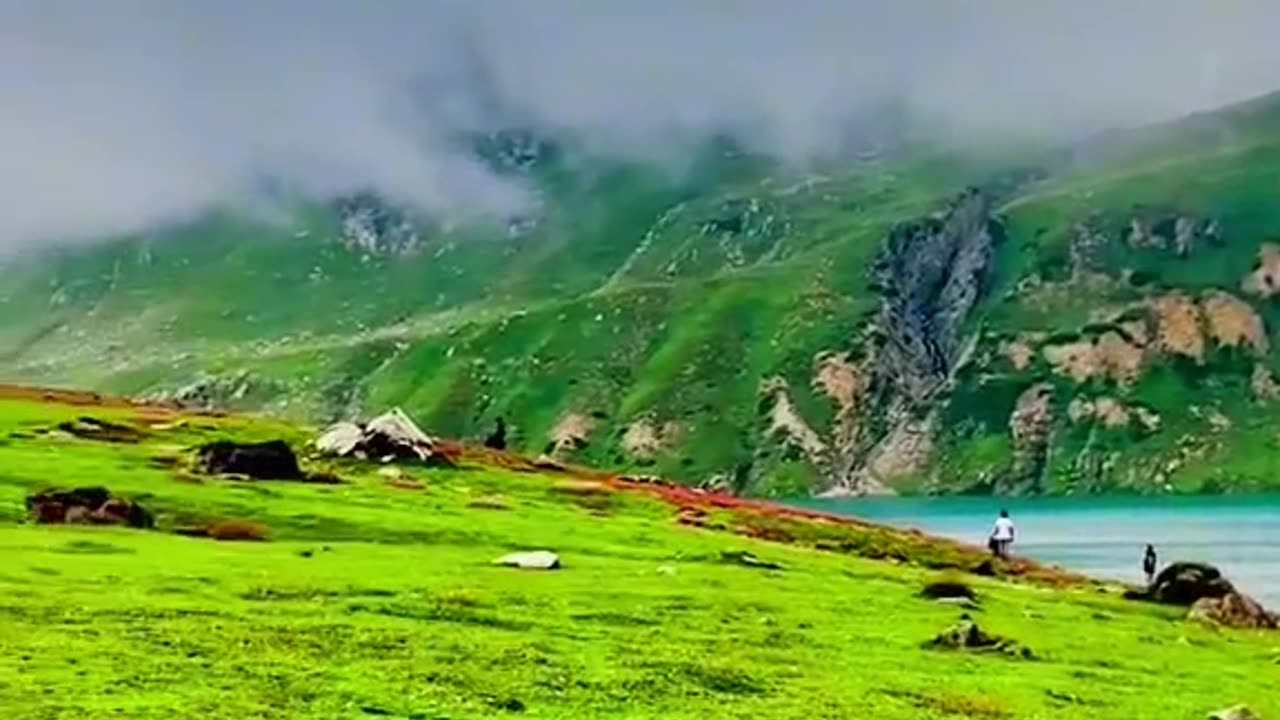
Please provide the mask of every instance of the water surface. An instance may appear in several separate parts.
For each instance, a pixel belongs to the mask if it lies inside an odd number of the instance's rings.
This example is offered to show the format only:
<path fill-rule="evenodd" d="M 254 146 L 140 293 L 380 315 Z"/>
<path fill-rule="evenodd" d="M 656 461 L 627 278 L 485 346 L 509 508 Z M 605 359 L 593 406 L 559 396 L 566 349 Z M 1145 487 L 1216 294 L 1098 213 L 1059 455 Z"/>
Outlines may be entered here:
<path fill-rule="evenodd" d="M 1014 552 L 1097 577 L 1128 581 L 1141 581 L 1141 558 L 1146 543 L 1155 544 L 1162 564 L 1174 560 L 1204 561 L 1218 566 L 1239 588 L 1272 608 L 1280 608 L 1280 496 L 1240 497 L 1084 498 L 1011 500 L 994 498 L 880 498 L 801 501 L 802 506 L 928 532 L 984 546 L 1000 508 L 1008 509 L 1019 530 Z"/>

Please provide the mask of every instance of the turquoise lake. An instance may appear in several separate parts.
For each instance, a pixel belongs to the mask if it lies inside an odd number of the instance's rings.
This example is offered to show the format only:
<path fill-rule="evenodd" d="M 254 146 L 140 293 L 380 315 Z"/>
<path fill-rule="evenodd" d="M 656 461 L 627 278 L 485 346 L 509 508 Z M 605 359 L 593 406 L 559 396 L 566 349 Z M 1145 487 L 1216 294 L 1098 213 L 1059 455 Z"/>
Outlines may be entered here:
<path fill-rule="evenodd" d="M 1245 497 L 1147 497 L 1040 499 L 961 498 L 804 500 L 798 504 L 815 509 L 920 530 L 984 546 L 992 524 L 1002 508 L 1008 509 L 1019 530 L 1015 553 L 1101 578 L 1141 582 L 1141 556 L 1146 543 L 1156 545 L 1161 565 L 1174 560 L 1193 560 L 1213 563 L 1242 590 L 1274 609 L 1280 607 L 1280 496 L 1253 496 Z"/>

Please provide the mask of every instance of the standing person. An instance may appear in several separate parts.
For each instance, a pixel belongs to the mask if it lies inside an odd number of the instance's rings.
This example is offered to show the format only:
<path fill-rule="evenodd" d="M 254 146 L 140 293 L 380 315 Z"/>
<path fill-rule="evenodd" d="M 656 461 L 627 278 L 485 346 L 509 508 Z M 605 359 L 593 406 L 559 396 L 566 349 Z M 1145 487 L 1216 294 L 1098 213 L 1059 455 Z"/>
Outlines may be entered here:
<path fill-rule="evenodd" d="M 496 419 L 495 430 L 486 439 L 484 443 L 486 447 L 498 450 L 505 450 L 507 442 L 506 439 L 506 425 L 503 418 L 500 416 Z"/>
<path fill-rule="evenodd" d="M 1157 567 L 1157 555 L 1153 545 L 1147 544 L 1143 560 L 1143 569 L 1149 586 L 1153 583 Z"/>
<path fill-rule="evenodd" d="M 1009 517 L 1008 510 L 1001 510 L 1000 515 L 995 522 L 989 544 L 995 556 L 1001 558 L 1009 558 L 1009 549 L 1015 538 L 1015 527 L 1013 522 Z"/>

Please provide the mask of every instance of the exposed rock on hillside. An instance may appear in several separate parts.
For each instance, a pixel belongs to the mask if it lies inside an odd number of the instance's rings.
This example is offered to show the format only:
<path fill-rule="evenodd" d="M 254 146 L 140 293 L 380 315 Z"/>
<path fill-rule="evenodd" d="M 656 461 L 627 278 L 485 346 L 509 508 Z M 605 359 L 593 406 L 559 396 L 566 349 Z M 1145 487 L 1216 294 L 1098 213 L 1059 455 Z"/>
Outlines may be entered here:
<path fill-rule="evenodd" d="M 1242 288 L 1244 292 L 1268 299 L 1280 292 L 1280 245 L 1273 243 L 1264 243 L 1259 250 L 1256 268 L 1242 281 Z"/>
<path fill-rule="evenodd" d="M 820 365 L 817 382 L 846 414 L 844 429 L 839 431 L 841 451 L 833 466 L 835 487 L 852 493 L 882 492 L 892 480 L 924 471 L 932 457 L 937 429 L 934 403 L 973 345 L 966 328 L 971 313 L 985 291 L 996 238 L 987 195 L 977 189 L 964 192 L 938 214 L 897 226 L 887 238 L 873 268 L 874 285 L 882 298 L 875 332 L 867 342 L 864 361 L 855 369 L 847 360 Z"/>
<path fill-rule="evenodd" d="M 1095 377 L 1109 379 L 1122 384 L 1133 383 L 1140 374 L 1144 358 L 1143 349 L 1113 330 L 1109 331 L 1094 339 L 1087 339 L 1059 345 L 1046 345 L 1042 350 L 1044 357 L 1054 370 L 1060 374 L 1069 376 L 1077 382 L 1082 382 Z"/>
<path fill-rule="evenodd" d="M 568 413 L 561 418 L 550 432 L 548 452 L 551 456 L 556 457 L 575 451 L 587 445 L 591 433 L 595 425 L 595 421 L 591 417 L 578 413 Z"/>
<path fill-rule="evenodd" d="M 883 336 L 879 381 L 887 383 L 896 397 L 911 404 L 924 401 L 940 388 L 955 368 L 963 343 L 964 323 L 984 290 L 994 245 L 988 199 L 979 191 L 972 190 L 959 197 L 943 214 L 899 226 L 891 232 L 872 272 L 883 299 L 879 326 Z"/>
<path fill-rule="evenodd" d="M 765 382 L 761 390 L 762 394 L 772 399 L 772 407 L 769 417 L 769 426 L 766 432 L 766 436 L 779 438 L 803 451 L 810 461 L 816 465 L 825 464 L 827 445 L 816 432 L 803 419 L 791 399 L 786 382 L 780 378 L 774 378 Z"/>
<path fill-rule="evenodd" d="M 1247 596 L 1233 592 L 1217 598 L 1205 597 L 1195 602 L 1189 610 L 1188 618 L 1222 626 L 1249 629 L 1275 630 L 1280 626 L 1276 615 L 1269 612 L 1257 601 Z"/>
<path fill-rule="evenodd" d="M 1247 348 L 1258 354 L 1266 354 L 1270 348 L 1262 319 L 1250 305 L 1237 297 L 1221 291 L 1212 291 L 1206 295 L 1202 301 L 1202 309 L 1207 322 L 1207 333 L 1209 338 L 1221 347 L 1236 347 Z"/>
<path fill-rule="evenodd" d="M 1181 355 L 1198 361 L 1203 358 L 1205 347 L 1204 337 L 1202 331 L 1202 316 L 1200 307 L 1187 295 L 1180 293 L 1173 293 L 1153 299 L 1148 305 L 1153 312 L 1156 325 L 1156 342 L 1160 350 L 1172 355 Z"/>
<path fill-rule="evenodd" d="M 1009 481 L 1010 489 L 1039 488 L 1047 462 L 1054 424 L 1053 389 L 1049 384 L 1041 383 L 1028 388 L 1018 399 L 1016 407 L 1009 420 L 1009 429 L 1013 440 L 1014 454 Z"/>
<path fill-rule="evenodd" d="M 214 410 L 235 408 L 256 398 L 260 399 L 277 394 L 280 389 L 277 384 L 261 378 L 247 370 L 241 370 L 228 374 L 202 374 L 189 383 L 174 390 L 153 393 L 146 399 L 161 402 L 175 402 L 192 409 Z"/>
<path fill-rule="evenodd" d="M 652 461 L 679 442 L 682 430 L 678 423 L 669 421 L 660 425 L 650 418 L 641 418 L 628 425 L 621 439 L 622 448 L 627 455 L 641 462 Z"/>
<path fill-rule="evenodd" d="M 406 256 L 418 251 L 422 245 L 422 240 L 409 217 L 401 211 L 389 206 L 372 194 L 362 193 L 338 201 L 337 206 L 341 221 L 341 241 L 351 249 L 372 256 Z"/>

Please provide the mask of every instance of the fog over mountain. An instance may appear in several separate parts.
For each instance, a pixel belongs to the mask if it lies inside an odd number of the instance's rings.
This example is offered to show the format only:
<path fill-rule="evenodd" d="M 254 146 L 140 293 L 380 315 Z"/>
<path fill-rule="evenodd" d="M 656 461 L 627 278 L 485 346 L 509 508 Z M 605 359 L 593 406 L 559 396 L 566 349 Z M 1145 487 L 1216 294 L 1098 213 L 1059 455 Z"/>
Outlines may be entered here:
<path fill-rule="evenodd" d="M 792 4 L 768 0 L 454 1 L 226 0 L 222 2 L 143 0 L 0 0 L 0 164 L 0 249 L 138 231 L 231 203 L 261 208 L 266 193 L 322 198 L 366 188 L 429 212 L 460 215 L 511 211 L 526 200 L 519 183 L 493 175 L 456 141 L 460 133 L 518 125 L 574 134 L 595 149 L 663 160 L 708 133 L 731 133 L 755 148 L 799 161 L 820 155 L 842 137 L 850 116 L 893 101 L 956 132 L 1071 134 L 1168 118 L 1280 88 L 1279 6 L 1272 2 L 1171 0 L 1089 1 L 806 0 Z"/>

